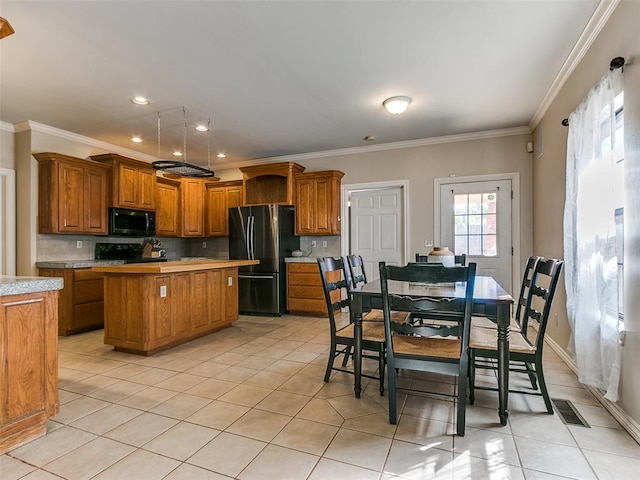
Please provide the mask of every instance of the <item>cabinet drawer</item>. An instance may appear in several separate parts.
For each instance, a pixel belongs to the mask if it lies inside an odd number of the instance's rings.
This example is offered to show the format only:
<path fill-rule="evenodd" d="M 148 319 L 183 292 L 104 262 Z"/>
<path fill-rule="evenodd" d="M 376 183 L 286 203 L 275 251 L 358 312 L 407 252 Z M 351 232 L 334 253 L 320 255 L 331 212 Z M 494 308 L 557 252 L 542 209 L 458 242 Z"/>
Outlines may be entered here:
<path fill-rule="evenodd" d="M 74 287 L 73 304 L 79 304 L 102 301 L 104 297 L 103 284 L 103 278 L 93 280 L 89 280 L 81 282 L 77 282 Z"/>
<path fill-rule="evenodd" d="M 324 301 L 324 292 L 322 286 L 298 286 L 290 285 L 288 290 L 289 298 L 306 299 L 315 299 Z"/>
<path fill-rule="evenodd" d="M 307 315 L 312 315 L 322 317 L 327 317 L 327 308 L 324 300 L 302 299 L 288 298 L 288 309 L 292 314 Z"/>
<path fill-rule="evenodd" d="M 288 263 L 289 272 L 294 273 L 314 273 L 319 274 L 319 268 L 317 263 Z"/>
<path fill-rule="evenodd" d="M 100 280 L 103 278 L 103 274 L 99 272 L 94 272 L 89 268 L 87 269 L 74 269 L 73 274 L 74 278 L 73 278 L 75 282 L 78 282 L 90 280 Z"/>
<path fill-rule="evenodd" d="M 87 303 L 74 306 L 74 321 L 75 319 L 74 328 L 77 330 L 83 330 L 91 328 L 102 328 L 104 324 L 104 301 L 96 301 L 98 302 Z"/>
<path fill-rule="evenodd" d="M 315 286 L 322 287 L 322 282 L 321 277 L 319 271 L 314 273 L 289 273 L 288 282 L 290 286 L 294 285 L 305 286 Z"/>

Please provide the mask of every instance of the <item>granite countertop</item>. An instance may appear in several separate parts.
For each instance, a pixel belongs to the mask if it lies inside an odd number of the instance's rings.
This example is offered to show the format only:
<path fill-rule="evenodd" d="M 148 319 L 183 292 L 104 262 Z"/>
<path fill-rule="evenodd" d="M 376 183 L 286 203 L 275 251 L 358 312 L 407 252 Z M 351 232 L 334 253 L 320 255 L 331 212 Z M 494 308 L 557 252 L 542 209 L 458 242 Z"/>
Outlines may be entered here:
<path fill-rule="evenodd" d="M 285 263 L 317 263 L 317 258 L 319 257 L 307 257 L 304 256 L 300 257 L 287 257 L 284 259 Z"/>
<path fill-rule="evenodd" d="M 28 277 L 6 276 L 0 276 L 0 296 L 24 294 L 41 292 L 53 290 L 59 290 L 63 288 L 64 283 L 62 278 L 52 277 Z"/>
<path fill-rule="evenodd" d="M 85 260 L 70 260 L 48 261 L 42 261 L 36 262 L 35 266 L 38 268 L 51 268 L 55 269 L 74 268 L 89 268 L 95 266 L 118 265 L 126 263 L 122 260 L 96 260 L 89 259 Z"/>

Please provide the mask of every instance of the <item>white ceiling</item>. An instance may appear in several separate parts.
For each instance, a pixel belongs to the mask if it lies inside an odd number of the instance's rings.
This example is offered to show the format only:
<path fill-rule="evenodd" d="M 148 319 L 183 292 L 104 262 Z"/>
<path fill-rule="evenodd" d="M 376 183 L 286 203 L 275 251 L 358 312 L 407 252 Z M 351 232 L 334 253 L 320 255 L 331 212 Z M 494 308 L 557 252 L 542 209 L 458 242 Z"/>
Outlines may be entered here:
<path fill-rule="evenodd" d="M 254 159 L 371 145 L 362 138 L 373 134 L 379 144 L 529 125 L 599 3 L 595 0 L 465 1 L 137 1 L 58 1 L 2 0 L 0 14 L 11 22 L 16 32 L 0 42 L 0 121 L 14 124 L 29 120 L 157 157 L 157 112 L 162 113 L 161 157 L 170 158 L 171 149 L 182 147 L 182 106 L 186 107 L 188 124 L 211 117 L 213 128 L 210 138 L 212 168 Z M 207 135 L 187 129 L 187 162 L 207 165 Z M 394 117 L 382 109 L 382 100 L 393 95 L 408 95 L 414 100 L 405 114 Z M 152 103 L 141 108 L 128 101 L 133 95 L 146 95 Z M 133 134 L 143 135 L 145 142 L 137 145 L 129 141 Z M 223 161 L 214 156 L 219 150 L 228 154 Z"/>

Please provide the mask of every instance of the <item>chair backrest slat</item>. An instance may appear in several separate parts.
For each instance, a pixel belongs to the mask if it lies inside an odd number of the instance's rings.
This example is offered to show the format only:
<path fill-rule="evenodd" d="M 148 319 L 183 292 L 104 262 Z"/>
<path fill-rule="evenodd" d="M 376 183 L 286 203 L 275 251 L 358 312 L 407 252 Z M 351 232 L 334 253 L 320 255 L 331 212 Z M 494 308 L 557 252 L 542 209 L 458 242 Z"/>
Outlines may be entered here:
<path fill-rule="evenodd" d="M 359 255 L 348 255 L 347 258 L 349 269 L 352 280 L 352 284 L 354 288 L 358 287 L 367 283 L 367 278 L 363 258 Z"/>
<path fill-rule="evenodd" d="M 335 314 L 343 308 L 350 308 L 350 294 L 352 286 L 352 282 L 349 270 L 343 258 L 326 257 L 317 259 L 320 272 L 330 325 L 333 336 L 337 330 Z M 339 272 L 340 280 L 329 280 L 329 277 L 332 272 Z"/>

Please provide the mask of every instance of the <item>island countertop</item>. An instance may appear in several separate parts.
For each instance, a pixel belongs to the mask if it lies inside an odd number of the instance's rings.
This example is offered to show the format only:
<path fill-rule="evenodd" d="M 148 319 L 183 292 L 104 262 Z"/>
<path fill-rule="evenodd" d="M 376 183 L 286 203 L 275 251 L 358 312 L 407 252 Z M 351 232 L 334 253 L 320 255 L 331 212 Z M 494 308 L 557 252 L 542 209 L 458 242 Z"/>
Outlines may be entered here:
<path fill-rule="evenodd" d="M 119 265 L 107 265 L 93 266 L 92 270 L 97 272 L 121 274 L 158 274 L 175 273 L 204 270 L 222 269 L 227 268 L 255 265 L 260 264 L 259 260 L 184 260 L 180 261 L 157 262 L 141 263 L 135 263 Z"/>

